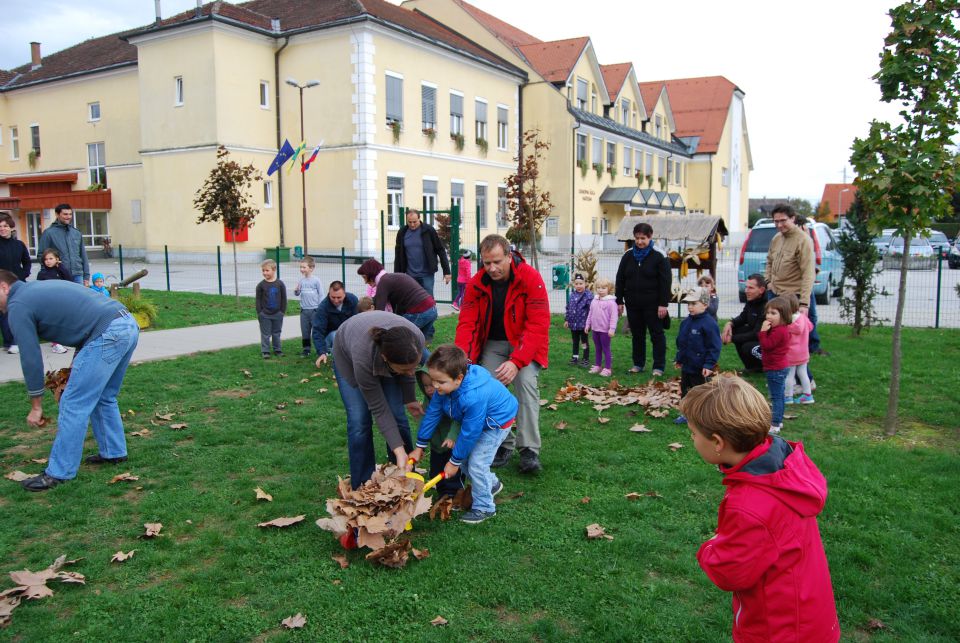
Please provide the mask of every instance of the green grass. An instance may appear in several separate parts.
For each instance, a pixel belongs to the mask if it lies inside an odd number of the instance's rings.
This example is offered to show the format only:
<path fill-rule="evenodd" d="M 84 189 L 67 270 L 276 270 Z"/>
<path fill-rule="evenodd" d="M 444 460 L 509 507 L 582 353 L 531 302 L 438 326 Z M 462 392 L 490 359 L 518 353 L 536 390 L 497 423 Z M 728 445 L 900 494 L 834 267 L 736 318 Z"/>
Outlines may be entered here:
<path fill-rule="evenodd" d="M 143 289 L 141 293 L 143 298 L 155 304 L 158 309 L 158 319 L 151 329 L 160 330 L 256 319 L 255 301 L 253 297 L 240 297 L 239 305 L 234 295 L 217 295 L 198 293 Z M 292 291 L 289 294 L 287 315 L 299 315 L 299 301 L 292 298 Z"/>
<path fill-rule="evenodd" d="M 87 575 L 87 586 L 54 585 L 55 596 L 21 605 L 0 637 L 22 640 L 464 640 L 622 640 L 705 641 L 730 640 L 730 596 L 713 587 L 695 562 L 696 549 L 713 531 L 722 488 L 719 474 L 699 459 L 685 430 L 617 408 L 605 412 L 613 421 L 600 426 L 590 405 L 565 404 L 541 415 L 544 472 L 534 479 L 504 470 L 505 498 L 521 490 L 525 495 L 502 503 L 495 518 L 478 526 L 418 519 L 411 537 L 432 555 L 401 570 L 374 568 L 354 552 L 345 571 L 330 559 L 340 547 L 313 524 L 347 467 L 343 410 L 328 370 L 302 384 L 314 370 L 308 359 L 260 360 L 256 346 L 137 366 L 129 371 L 120 397 L 129 432 L 150 428 L 149 438 L 129 437 L 130 462 L 118 467 L 81 467 L 78 479 L 44 494 L 28 494 L 12 482 L 0 480 L 0 559 L 4 570 L 45 568 L 58 554 L 86 558 L 73 569 Z M 960 354 L 960 332 L 906 330 L 901 434 L 882 440 L 890 330 L 876 329 L 863 339 L 851 339 L 843 327 L 822 328 L 829 357 L 816 357 L 812 364 L 819 387 L 813 407 L 790 407 L 784 437 L 801 440 L 830 483 L 830 495 L 820 523 L 846 640 L 960 640 L 960 544 L 958 431 L 960 376 L 947 357 Z M 0 387 L 7 402 L 0 410 L 0 469 L 39 472 L 29 459 L 47 456 L 53 432 L 25 428 L 27 405 L 21 384 Z M 567 365 L 568 335 L 555 321 L 550 368 L 541 377 L 542 396 L 549 399 L 566 378 L 601 381 Z M 258 530 L 257 522 L 304 513 L 308 520 L 286 530 Z M 149 423 L 155 413 L 171 413 L 190 428 L 179 432 Z M 278 621 L 301 611 L 309 620 L 304 630 L 287 634 Z M 586 541 L 583 527 L 597 521 L 615 540 Z M 627 367 L 628 339 L 615 339 L 615 371 Z M 163 522 L 161 538 L 139 541 L 143 522 Z M 106 485 L 112 475 L 128 470 L 141 477 L 139 482 Z M 110 564 L 111 555 L 136 548 L 135 558 L 123 564 Z M 629 502 L 623 494 L 650 490 L 662 495 Z M 274 495 L 273 503 L 254 502 L 256 485 Z M 640 419 L 654 431 L 635 435 L 626 429 Z M 451 337 L 453 320 L 438 323 L 438 339 Z M 727 347 L 721 365 L 733 367 L 737 356 Z M 443 629 L 428 624 L 438 614 L 450 621 Z M 674 454 L 665 446 L 675 440 L 689 445 Z M 870 619 L 880 619 L 887 628 L 870 630 Z M 552 428 L 562 418 L 570 424 L 564 432 Z"/>

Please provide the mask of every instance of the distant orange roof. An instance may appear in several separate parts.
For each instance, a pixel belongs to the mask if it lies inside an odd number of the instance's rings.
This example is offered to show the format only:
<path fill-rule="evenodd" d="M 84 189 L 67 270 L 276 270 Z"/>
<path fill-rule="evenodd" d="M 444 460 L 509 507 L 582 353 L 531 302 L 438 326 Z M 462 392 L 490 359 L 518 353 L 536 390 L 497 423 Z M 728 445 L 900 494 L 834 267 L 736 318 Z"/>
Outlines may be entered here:
<path fill-rule="evenodd" d="M 632 67 L 632 63 L 624 63 L 605 65 L 600 65 L 603 78 L 611 99 L 612 100 L 619 94 L 623 84 L 629 73 Z"/>
<path fill-rule="evenodd" d="M 530 65 L 534 69 L 548 82 L 557 83 L 565 82 L 569 77 L 573 68 L 589 41 L 588 37 L 574 38 L 519 46 L 518 50 Z"/>
<path fill-rule="evenodd" d="M 508 46 L 515 49 L 525 45 L 542 43 L 543 41 L 501 20 L 462 0 L 453 0 L 499 40 Z"/>
<path fill-rule="evenodd" d="M 734 91 L 738 89 L 736 85 L 722 76 L 707 77 L 667 80 L 661 81 L 666 87 L 676 127 L 674 134 L 679 137 L 700 137 L 696 153 L 717 153 Z"/>
<path fill-rule="evenodd" d="M 663 81 L 656 81 L 654 82 L 647 82 L 639 83 L 639 90 L 647 113 L 651 114 L 655 107 L 663 88 Z"/>
<path fill-rule="evenodd" d="M 856 197 L 857 191 L 856 184 L 825 184 L 821 201 L 829 204 L 831 219 L 835 220 L 837 216 L 846 214 Z"/>

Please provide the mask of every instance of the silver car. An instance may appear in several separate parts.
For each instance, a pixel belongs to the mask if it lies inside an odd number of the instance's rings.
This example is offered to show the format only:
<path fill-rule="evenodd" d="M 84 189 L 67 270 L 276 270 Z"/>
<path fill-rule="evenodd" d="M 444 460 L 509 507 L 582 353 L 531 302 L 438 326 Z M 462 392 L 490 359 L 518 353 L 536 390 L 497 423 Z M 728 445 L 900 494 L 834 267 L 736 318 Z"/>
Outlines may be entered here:
<path fill-rule="evenodd" d="M 933 269 L 937 262 L 937 254 L 926 237 L 914 236 L 910 242 L 908 264 L 908 269 Z M 893 236 L 883 257 L 883 269 L 899 269 L 904 251 L 904 239 L 899 236 Z"/>

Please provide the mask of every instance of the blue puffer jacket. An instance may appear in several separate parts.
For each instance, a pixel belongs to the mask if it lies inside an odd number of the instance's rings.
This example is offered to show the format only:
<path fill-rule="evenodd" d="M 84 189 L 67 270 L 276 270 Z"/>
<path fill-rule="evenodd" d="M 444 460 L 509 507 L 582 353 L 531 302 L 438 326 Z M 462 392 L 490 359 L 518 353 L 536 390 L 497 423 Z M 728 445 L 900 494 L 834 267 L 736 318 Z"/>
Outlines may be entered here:
<path fill-rule="evenodd" d="M 719 360 L 722 344 L 718 323 L 706 312 L 698 315 L 690 315 L 682 321 L 676 341 L 677 349 L 676 362 L 681 364 L 683 372 L 692 373 L 698 373 L 704 368 L 713 370 Z"/>
<path fill-rule="evenodd" d="M 477 365 L 470 365 L 459 388 L 447 396 L 438 392 L 433 395 L 423 420 L 418 428 L 417 447 L 427 448 L 434 431 L 444 415 L 460 423 L 461 427 L 449 462 L 459 467 L 468 458 L 483 430 L 488 428 L 498 429 L 515 418 L 518 410 L 518 401 L 505 386 L 491 376 L 489 372 Z"/>

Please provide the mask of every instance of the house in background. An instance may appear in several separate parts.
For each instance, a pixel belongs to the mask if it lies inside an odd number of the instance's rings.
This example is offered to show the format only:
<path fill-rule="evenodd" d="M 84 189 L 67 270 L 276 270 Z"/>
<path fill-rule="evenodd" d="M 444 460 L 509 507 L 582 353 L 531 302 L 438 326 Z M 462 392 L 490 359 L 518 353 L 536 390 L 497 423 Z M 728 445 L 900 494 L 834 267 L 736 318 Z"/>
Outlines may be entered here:
<path fill-rule="evenodd" d="M 828 223 L 837 223 L 839 216 L 845 216 L 850 207 L 856 199 L 857 189 L 856 185 L 851 183 L 847 184 L 829 184 L 825 184 L 820 203 L 820 210 L 826 209 L 826 212 L 822 213 L 818 210 L 818 220 Z"/>

